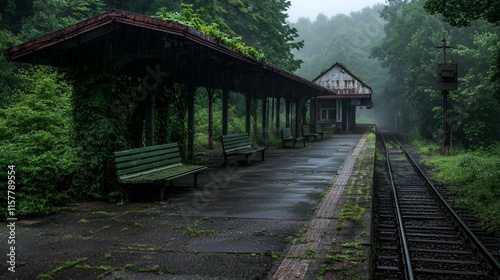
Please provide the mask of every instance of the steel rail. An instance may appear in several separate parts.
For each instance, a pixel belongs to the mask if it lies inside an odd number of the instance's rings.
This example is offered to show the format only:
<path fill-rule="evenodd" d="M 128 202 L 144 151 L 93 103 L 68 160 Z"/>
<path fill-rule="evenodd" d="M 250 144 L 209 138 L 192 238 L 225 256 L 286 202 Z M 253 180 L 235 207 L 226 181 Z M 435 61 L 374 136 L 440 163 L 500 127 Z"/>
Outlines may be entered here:
<path fill-rule="evenodd" d="M 414 280 L 413 270 L 410 258 L 409 249 L 407 242 L 406 233 L 404 227 L 402 215 L 397 196 L 397 192 L 393 178 L 391 164 L 389 158 L 389 154 L 386 143 L 385 139 L 381 130 L 380 133 L 385 151 L 386 158 L 386 162 L 390 179 L 394 202 L 397 219 L 402 247 L 402 255 L 404 270 L 405 278 L 409 280 Z"/>
<path fill-rule="evenodd" d="M 436 195 L 457 224 L 464 232 L 467 236 L 472 242 L 474 247 L 476 248 L 487 263 L 494 271 L 496 275 L 500 277 L 500 263 L 496 259 L 491 253 L 477 237 L 448 203 L 435 187 L 422 170 L 410 154 L 401 144 L 394 136 L 393 137 L 399 146 L 403 151 L 410 162 L 416 169 L 432 190 Z"/>

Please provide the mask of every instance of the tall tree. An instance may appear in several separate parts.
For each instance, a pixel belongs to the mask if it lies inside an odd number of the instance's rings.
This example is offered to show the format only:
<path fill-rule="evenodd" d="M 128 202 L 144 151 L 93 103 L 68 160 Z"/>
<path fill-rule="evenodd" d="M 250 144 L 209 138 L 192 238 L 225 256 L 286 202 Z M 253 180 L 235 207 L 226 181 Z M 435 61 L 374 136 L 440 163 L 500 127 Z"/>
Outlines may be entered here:
<path fill-rule="evenodd" d="M 497 39 L 494 33 L 495 28 L 483 21 L 474 23 L 469 28 L 463 29 L 454 28 L 442 21 L 440 17 L 428 14 L 423 7 L 424 1 L 410 1 L 392 0 L 382 13 L 387 22 L 385 30 L 386 36 L 382 43 L 374 50 L 373 54 L 380 59 L 391 75 L 391 83 L 385 88 L 394 88 L 399 90 L 385 90 L 386 100 L 397 99 L 403 101 L 405 105 L 401 108 L 395 107 L 384 110 L 393 114 L 394 120 L 406 114 L 408 120 L 403 124 L 426 138 L 442 139 L 442 98 L 440 92 L 436 90 L 436 65 L 441 62 L 441 52 L 434 48 L 442 39 L 442 31 L 447 29 L 447 39 L 458 48 L 451 50 L 448 58 L 459 64 L 460 73 L 459 89 L 451 93 L 453 115 L 452 120 L 452 132 L 455 142 L 468 147 L 485 145 L 498 139 L 498 130 L 492 122 L 490 116 L 498 116 L 497 104 L 486 97 L 491 95 L 492 91 L 484 77 L 488 77 L 488 66 L 491 62 L 491 47 Z"/>
<path fill-rule="evenodd" d="M 445 21 L 449 22 L 452 26 L 463 27 L 470 26 L 472 21 L 480 19 L 483 19 L 496 25 L 500 25 L 500 1 L 470 0 L 426 0 L 425 5 L 425 9 L 432 14 L 439 13 L 443 15 Z"/>
<path fill-rule="evenodd" d="M 0 28 L 4 28 L 15 34 L 19 33 L 22 25 L 22 19 L 27 17 L 31 15 L 32 11 L 32 5 L 33 0 L 5 0 L 0 2 L 0 13 L 1 17 L 0 24 Z"/>
<path fill-rule="evenodd" d="M 425 5 L 425 9 L 432 14 L 438 13 L 443 15 L 444 20 L 453 26 L 460 27 L 468 27 L 476 20 L 483 19 L 497 26 L 500 26 L 500 1 L 468 0 L 426 0 Z M 495 47 L 491 49 L 492 54 L 489 77 L 488 77 L 494 84 L 494 97 L 498 100 L 500 100 L 500 43 L 499 40 L 492 42 Z"/>
<path fill-rule="evenodd" d="M 24 20 L 21 32 L 21 36 L 23 40 L 29 40 L 66 27 L 104 12 L 105 5 L 102 0 L 87 0 L 83 1 L 77 0 L 69 0 L 65 1 L 55 0 L 33 0 L 33 14 Z"/>
<path fill-rule="evenodd" d="M 4 57 L 0 55 L 0 108 L 4 107 L 8 105 L 11 97 L 18 82 L 14 73 L 15 69 L 14 63 L 6 61 Z M 5 49 L 10 46 L 17 42 L 15 38 L 11 32 L 6 29 L 0 28 L 0 49 Z M 0 21 L 2 19 L 0 14 Z"/>

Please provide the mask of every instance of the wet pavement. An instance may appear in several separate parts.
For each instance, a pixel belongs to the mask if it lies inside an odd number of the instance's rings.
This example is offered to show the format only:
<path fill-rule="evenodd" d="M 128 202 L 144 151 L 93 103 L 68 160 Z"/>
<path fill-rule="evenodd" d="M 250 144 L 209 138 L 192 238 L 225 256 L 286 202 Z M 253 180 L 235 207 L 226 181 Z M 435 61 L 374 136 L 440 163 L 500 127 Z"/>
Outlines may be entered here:
<path fill-rule="evenodd" d="M 322 224 L 331 230 L 331 220 L 335 218 L 332 213 L 325 216 L 322 211 L 333 211 L 338 203 L 342 188 L 334 189 L 342 179 L 341 167 L 345 166 L 359 141 L 366 136 L 366 127 L 361 127 L 358 131 L 330 136 L 315 142 L 307 142 L 306 148 L 267 148 L 266 159 L 263 163 L 258 154 L 248 166 L 240 166 L 237 162 L 245 158 L 232 157 L 229 165 L 209 169 L 198 176 L 198 189 L 188 187 L 192 182 L 191 175 L 174 182 L 175 188 L 166 191 L 167 199 L 163 202 L 152 201 L 119 205 L 100 202 L 78 203 L 61 212 L 51 216 L 17 221 L 16 234 L 16 261 L 15 272 L 8 271 L 9 264 L 2 262 L 0 279 L 235 279 L 290 279 L 286 272 L 294 268 L 283 266 L 291 260 L 297 260 L 302 272 L 293 278 L 305 279 L 308 268 L 314 267 L 313 263 L 304 267 L 304 258 L 290 256 L 298 240 L 307 232 Z M 8 245 L 5 238 L 1 243 L 0 249 L 7 261 Z M 0 234 L 7 237 L 9 233 L 4 225 Z M 325 237 L 323 232 L 319 232 L 318 240 Z"/>

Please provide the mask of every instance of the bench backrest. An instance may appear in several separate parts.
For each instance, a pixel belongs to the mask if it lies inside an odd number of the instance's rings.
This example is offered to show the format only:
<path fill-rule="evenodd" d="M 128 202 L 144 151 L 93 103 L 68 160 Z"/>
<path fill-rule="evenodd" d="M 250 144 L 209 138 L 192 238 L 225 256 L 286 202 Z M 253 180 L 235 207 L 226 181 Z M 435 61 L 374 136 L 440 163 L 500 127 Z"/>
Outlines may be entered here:
<path fill-rule="evenodd" d="M 302 127 L 302 131 L 304 135 L 306 135 L 311 134 L 309 125 L 305 125 L 303 126 Z"/>
<path fill-rule="evenodd" d="M 181 160 L 178 143 L 171 143 L 167 144 L 151 146 L 116 152 L 114 153 L 115 159 L 115 166 L 118 177 L 124 179 L 133 177 L 140 173 L 146 173 L 164 169 L 174 166 L 182 165 Z"/>
<path fill-rule="evenodd" d="M 281 131 L 281 135 L 282 139 L 289 139 L 293 138 L 291 128 L 287 127 L 288 128 L 283 128 Z"/>
<path fill-rule="evenodd" d="M 241 149 L 243 149 L 252 148 L 250 143 L 248 134 L 244 133 L 237 133 L 239 134 L 222 135 L 221 138 L 224 152 L 228 152 Z"/>
<path fill-rule="evenodd" d="M 315 125 L 315 132 L 323 132 L 322 127 L 321 129 L 321 124 L 317 123 Z"/>

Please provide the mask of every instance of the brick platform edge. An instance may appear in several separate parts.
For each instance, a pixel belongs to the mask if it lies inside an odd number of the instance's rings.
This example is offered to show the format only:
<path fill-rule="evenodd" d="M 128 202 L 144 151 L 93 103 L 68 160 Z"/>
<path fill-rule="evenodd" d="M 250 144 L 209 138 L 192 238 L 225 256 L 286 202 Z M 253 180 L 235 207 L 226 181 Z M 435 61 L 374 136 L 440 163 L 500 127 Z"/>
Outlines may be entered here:
<path fill-rule="evenodd" d="M 327 193 L 320 203 L 315 214 L 308 224 L 307 231 L 291 245 L 287 253 L 278 262 L 278 266 L 270 279 L 370 279 L 370 257 L 372 248 L 371 235 L 372 193 L 375 150 L 375 136 L 369 137 L 371 130 L 367 130 L 343 164 Z"/>

